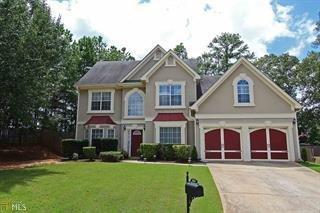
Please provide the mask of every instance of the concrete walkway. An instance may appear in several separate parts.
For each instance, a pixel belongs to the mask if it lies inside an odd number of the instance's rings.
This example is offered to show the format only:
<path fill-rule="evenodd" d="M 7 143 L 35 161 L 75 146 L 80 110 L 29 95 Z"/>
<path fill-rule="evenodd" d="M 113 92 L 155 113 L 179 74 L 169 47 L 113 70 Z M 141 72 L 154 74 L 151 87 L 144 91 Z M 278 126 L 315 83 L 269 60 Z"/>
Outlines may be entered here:
<path fill-rule="evenodd" d="M 253 163 L 228 162 L 224 163 L 209 163 L 207 164 L 211 171 L 219 191 L 221 197 L 225 212 L 257 213 L 264 212 L 270 213 L 281 212 L 313 212 L 320 213 L 320 174 L 307 168 L 303 167 L 295 163 L 265 163 L 259 162 Z"/>

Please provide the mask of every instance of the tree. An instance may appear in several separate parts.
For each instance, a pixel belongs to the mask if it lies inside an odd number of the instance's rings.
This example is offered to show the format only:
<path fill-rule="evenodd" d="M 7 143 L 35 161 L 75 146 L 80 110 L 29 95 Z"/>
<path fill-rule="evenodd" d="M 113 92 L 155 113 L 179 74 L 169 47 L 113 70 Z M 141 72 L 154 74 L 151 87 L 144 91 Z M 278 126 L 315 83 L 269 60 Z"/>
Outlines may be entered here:
<path fill-rule="evenodd" d="M 315 42 L 314 40 L 313 45 L 316 47 L 320 47 L 320 11 L 319 14 L 319 19 L 316 23 L 316 25 L 315 30 L 317 34 L 316 37 Z"/>
<path fill-rule="evenodd" d="M 177 46 L 173 49 L 174 51 L 177 55 L 178 56 L 182 59 L 188 59 L 188 56 L 187 51 L 183 43 L 181 42 L 180 44 L 176 45 Z"/>
<path fill-rule="evenodd" d="M 227 71 L 236 61 L 242 57 L 249 59 L 254 59 L 254 53 L 249 51 L 249 46 L 243 42 L 239 34 L 223 33 L 220 35 L 215 37 L 208 45 L 209 51 L 204 53 L 199 60 L 201 65 L 200 66 L 200 71 L 203 73 L 217 74 L 221 74 Z"/>
<path fill-rule="evenodd" d="M 299 131 L 305 134 L 307 134 L 309 143 L 313 143 L 320 142 L 320 80 L 320 52 L 310 52 L 306 58 L 302 60 L 297 69 L 298 73 L 297 79 L 299 79 L 299 92 L 301 97 L 300 100 L 304 108 L 298 113 Z"/>
<path fill-rule="evenodd" d="M 297 76 L 297 67 L 299 63 L 299 59 L 286 53 L 279 56 L 273 55 L 275 54 L 266 55 L 256 60 L 254 64 L 260 70 L 265 74 L 292 97 L 295 99 L 298 85 Z"/>
<path fill-rule="evenodd" d="M 59 90 L 55 92 L 52 102 L 53 103 L 52 112 L 54 112 L 54 116 L 52 116 L 51 122 L 59 131 L 66 132 L 70 132 L 75 130 L 77 99 L 77 94 L 74 85 L 96 62 L 101 60 L 108 61 L 115 61 L 134 60 L 130 53 L 124 47 L 120 49 L 114 46 L 108 46 L 101 36 L 97 37 L 98 36 L 88 37 L 84 36 L 77 41 L 73 41 L 64 57 L 64 65 L 63 63 L 64 71 L 63 78 L 61 78 L 60 84 L 61 86 Z"/>
<path fill-rule="evenodd" d="M 71 37 L 67 30 L 65 30 L 59 19 L 52 18 L 49 8 L 43 0 L 4 0 L 0 2 L 0 58 L 1 66 L 0 75 L 1 83 L 0 96 L 5 98 L 1 100 L 0 113 L 1 127 L 37 127 L 48 113 L 47 109 L 50 104 L 53 92 L 60 86 L 56 83 L 60 75 L 62 57 L 67 47 L 71 41 Z"/>

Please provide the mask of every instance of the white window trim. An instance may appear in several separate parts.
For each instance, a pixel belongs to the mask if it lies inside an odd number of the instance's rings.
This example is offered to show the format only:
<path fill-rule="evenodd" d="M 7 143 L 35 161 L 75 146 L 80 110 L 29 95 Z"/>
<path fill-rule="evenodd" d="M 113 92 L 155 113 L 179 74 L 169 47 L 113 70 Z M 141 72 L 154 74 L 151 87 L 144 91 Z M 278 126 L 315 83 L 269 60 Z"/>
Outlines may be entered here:
<path fill-rule="evenodd" d="M 87 113 L 114 113 L 114 96 L 115 90 L 113 89 L 106 89 L 102 90 L 88 90 L 88 108 Z M 110 92 L 111 94 L 111 99 L 110 110 L 91 110 L 91 105 L 92 93 L 94 92 Z"/>
<path fill-rule="evenodd" d="M 124 114 L 125 112 L 124 118 L 144 118 L 145 104 L 145 95 L 143 91 L 137 88 L 135 88 L 131 90 L 126 93 L 125 98 L 125 110 Z M 132 116 L 128 115 L 128 99 L 134 92 L 138 92 L 143 98 L 143 115 L 141 116 Z"/>
<path fill-rule="evenodd" d="M 170 122 L 154 122 L 156 132 L 155 137 L 155 139 L 156 143 L 160 143 L 160 127 L 180 127 L 181 129 L 181 143 L 179 144 L 186 144 L 186 125 L 187 121 L 172 121 Z"/>
<path fill-rule="evenodd" d="M 166 58 L 165 65 L 167 67 L 171 67 L 176 66 L 176 61 L 174 57 L 173 56 L 169 56 Z M 172 57 L 173 63 L 174 64 L 169 64 L 168 61 L 169 57 Z"/>
<path fill-rule="evenodd" d="M 184 81 L 175 81 L 169 80 L 167 81 L 159 82 L 155 82 L 156 88 L 156 98 L 155 109 L 182 109 L 186 108 L 185 103 L 185 86 L 186 82 Z M 183 105 L 177 106 L 160 106 L 159 101 L 159 89 L 161 85 L 167 85 L 170 84 L 177 84 L 181 85 L 181 104 Z"/>
<path fill-rule="evenodd" d="M 103 133 L 102 139 L 104 137 L 105 133 L 104 128 L 96 127 L 94 127 L 90 129 L 89 141 L 89 143 L 90 141 L 89 146 L 92 146 L 92 140 L 93 130 L 102 130 L 102 135 Z"/>
<path fill-rule="evenodd" d="M 232 85 L 233 85 L 234 97 L 234 105 L 232 105 L 238 107 L 245 106 L 243 107 L 251 106 L 255 106 L 254 99 L 254 93 L 253 88 L 254 84 L 250 77 L 245 74 L 246 73 L 241 73 L 234 79 Z M 249 86 L 249 96 L 250 102 L 248 103 L 239 103 L 238 100 L 238 94 L 237 85 L 240 80 L 246 80 L 248 82 Z"/>

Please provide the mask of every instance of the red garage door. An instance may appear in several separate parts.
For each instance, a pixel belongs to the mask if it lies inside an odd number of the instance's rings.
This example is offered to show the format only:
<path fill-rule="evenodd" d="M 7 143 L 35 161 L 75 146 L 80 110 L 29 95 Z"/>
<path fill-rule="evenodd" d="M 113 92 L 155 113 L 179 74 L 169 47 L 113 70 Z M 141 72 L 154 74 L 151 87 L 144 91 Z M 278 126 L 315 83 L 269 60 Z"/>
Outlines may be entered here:
<path fill-rule="evenodd" d="M 208 159 L 241 159 L 241 150 L 240 133 L 237 131 L 230 129 L 216 129 L 210 131 L 205 134 L 205 158 Z"/>
<path fill-rule="evenodd" d="M 284 130 L 273 129 L 269 128 L 271 129 L 261 129 L 255 130 L 250 133 L 251 158 L 252 159 L 275 159 L 273 160 L 280 159 L 286 160 L 288 159 L 288 155 L 287 144 L 286 134 Z M 269 133 L 269 137 L 267 137 L 268 132 Z M 268 146 L 270 147 L 268 150 Z"/>

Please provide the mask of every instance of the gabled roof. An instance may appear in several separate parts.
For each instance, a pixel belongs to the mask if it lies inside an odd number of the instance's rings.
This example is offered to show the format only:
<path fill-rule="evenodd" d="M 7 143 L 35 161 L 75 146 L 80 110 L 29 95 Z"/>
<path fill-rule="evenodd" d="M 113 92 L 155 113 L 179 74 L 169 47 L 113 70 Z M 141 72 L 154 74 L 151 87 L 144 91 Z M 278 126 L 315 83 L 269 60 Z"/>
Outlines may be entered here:
<path fill-rule="evenodd" d="M 92 84 L 102 84 L 113 83 L 117 83 L 135 67 L 140 61 L 99 61 L 74 85 L 78 86 Z"/>
<path fill-rule="evenodd" d="M 153 67 L 141 77 L 141 81 L 142 80 L 148 81 L 150 76 L 152 76 L 154 72 L 156 72 L 160 66 L 164 63 L 165 63 L 165 61 L 169 56 L 173 56 L 176 61 L 177 62 L 181 65 L 183 69 L 189 73 L 189 74 L 193 76 L 194 80 L 196 79 L 200 79 L 200 76 L 184 61 L 175 54 L 173 50 L 170 49 Z"/>
<path fill-rule="evenodd" d="M 215 83 L 191 106 L 191 109 L 193 109 L 197 111 L 199 106 L 221 85 L 222 85 L 225 80 L 242 64 L 243 65 L 257 77 L 263 82 L 272 90 L 288 103 L 295 109 L 300 109 L 302 106 L 285 92 L 271 80 L 255 67 L 247 60 L 245 58 L 241 58 Z"/>
<path fill-rule="evenodd" d="M 137 64 L 136 67 L 135 67 L 120 80 L 120 82 L 123 82 L 134 75 L 139 69 L 147 63 L 149 58 L 154 55 L 154 53 L 158 50 L 160 50 L 164 55 L 166 52 L 158 43 L 144 58 L 140 61 L 141 62 Z M 153 60 L 152 58 L 151 60 Z"/>

